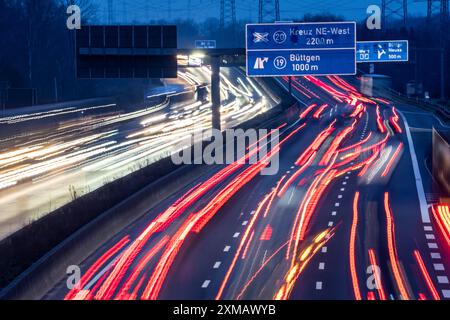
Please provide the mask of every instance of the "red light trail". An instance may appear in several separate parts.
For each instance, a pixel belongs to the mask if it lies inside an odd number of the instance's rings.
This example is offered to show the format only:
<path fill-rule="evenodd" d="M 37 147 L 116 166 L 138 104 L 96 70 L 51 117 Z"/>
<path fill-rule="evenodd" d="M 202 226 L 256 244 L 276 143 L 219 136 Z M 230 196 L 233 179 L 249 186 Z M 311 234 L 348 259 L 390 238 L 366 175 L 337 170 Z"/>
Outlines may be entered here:
<path fill-rule="evenodd" d="M 377 262 L 375 253 L 373 249 L 369 249 L 368 252 L 371 265 L 372 266 L 375 278 L 375 282 L 376 286 L 380 299 L 381 300 L 387 300 L 386 295 L 384 290 L 383 287 L 381 279 L 381 275 L 379 271 L 379 266 Z"/>
<path fill-rule="evenodd" d="M 356 235 L 358 223 L 358 210 L 359 192 L 356 192 L 354 197 L 353 204 L 353 218 L 351 230 L 350 235 L 349 258 L 350 262 L 350 270 L 351 274 L 352 284 L 354 295 L 356 300 L 362 300 L 356 268 L 355 246 L 356 240 Z"/>
<path fill-rule="evenodd" d="M 421 272 L 424 278 L 428 288 L 430 291 L 432 295 L 434 300 L 440 300 L 440 297 L 435 287 L 427 270 L 425 266 L 424 262 L 420 254 L 421 253 L 417 250 L 414 251 L 414 256 Z"/>
<path fill-rule="evenodd" d="M 386 226 L 387 230 L 388 246 L 389 256 L 391 264 L 393 275 L 401 296 L 402 300 L 409 300 L 409 296 L 399 264 L 398 260 L 396 247 L 395 242 L 395 229 L 394 222 L 389 202 L 389 193 L 385 191 L 384 198 L 384 204 L 386 216 L 387 224 Z"/>

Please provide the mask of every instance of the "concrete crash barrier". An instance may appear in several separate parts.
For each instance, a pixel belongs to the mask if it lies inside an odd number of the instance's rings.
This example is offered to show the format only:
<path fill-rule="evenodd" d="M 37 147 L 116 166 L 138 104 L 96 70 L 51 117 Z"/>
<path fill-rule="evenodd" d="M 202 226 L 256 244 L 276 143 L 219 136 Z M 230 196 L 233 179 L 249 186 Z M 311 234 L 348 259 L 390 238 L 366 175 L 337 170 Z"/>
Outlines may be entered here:
<path fill-rule="evenodd" d="M 432 171 L 435 183 L 435 188 L 438 194 L 440 194 L 448 200 L 450 199 L 450 145 L 447 139 L 437 131 L 438 130 L 433 129 L 432 144 Z"/>

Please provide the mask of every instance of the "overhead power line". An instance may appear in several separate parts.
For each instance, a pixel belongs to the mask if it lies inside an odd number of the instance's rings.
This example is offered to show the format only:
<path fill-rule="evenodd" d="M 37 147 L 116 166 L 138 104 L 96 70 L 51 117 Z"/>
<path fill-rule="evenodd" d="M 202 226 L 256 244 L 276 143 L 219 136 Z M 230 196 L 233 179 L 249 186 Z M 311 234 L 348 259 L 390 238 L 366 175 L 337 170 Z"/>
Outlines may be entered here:
<path fill-rule="evenodd" d="M 280 4 L 279 0 L 259 0 L 259 10 L 258 21 L 259 23 L 266 22 L 271 22 L 280 21 Z"/>
<path fill-rule="evenodd" d="M 220 26 L 222 29 L 229 25 L 235 26 L 236 24 L 236 5 L 235 0 L 220 0 Z"/>

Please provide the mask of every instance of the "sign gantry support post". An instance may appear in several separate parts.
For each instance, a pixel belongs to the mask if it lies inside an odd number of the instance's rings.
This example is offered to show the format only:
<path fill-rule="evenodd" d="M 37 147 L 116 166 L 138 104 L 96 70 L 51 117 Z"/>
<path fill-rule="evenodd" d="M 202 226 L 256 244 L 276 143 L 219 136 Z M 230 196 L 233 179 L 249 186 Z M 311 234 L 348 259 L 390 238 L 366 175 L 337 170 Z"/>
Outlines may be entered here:
<path fill-rule="evenodd" d="M 212 123 L 211 127 L 215 129 L 222 130 L 221 123 L 221 107 L 220 84 L 221 80 L 220 75 L 220 67 L 230 67 L 245 66 L 245 48 L 223 48 L 219 49 L 215 48 L 209 48 L 207 49 L 177 49 L 177 55 L 184 55 L 188 56 L 201 53 L 205 56 L 205 65 L 210 65 L 211 69 L 210 81 L 211 87 L 210 93 L 211 95 L 211 111 Z"/>
<path fill-rule="evenodd" d="M 220 86 L 220 66 L 221 62 L 220 60 L 220 56 L 211 56 L 211 92 L 212 114 L 212 128 L 214 129 L 221 130 L 220 107 L 221 109 Z"/>

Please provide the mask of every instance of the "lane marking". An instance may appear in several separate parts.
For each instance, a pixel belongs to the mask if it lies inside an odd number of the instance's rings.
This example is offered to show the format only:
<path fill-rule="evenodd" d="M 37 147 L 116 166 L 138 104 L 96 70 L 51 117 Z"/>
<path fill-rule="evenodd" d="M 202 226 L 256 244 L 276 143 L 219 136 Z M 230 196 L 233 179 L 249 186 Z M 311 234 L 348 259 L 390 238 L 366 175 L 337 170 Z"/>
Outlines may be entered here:
<path fill-rule="evenodd" d="M 424 230 L 427 231 L 433 231 L 433 228 L 430 226 L 424 226 Z"/>
<path fill-rule="evenodd" d="M 94 277 L 84 288 L 84 289 L 88 290 L 95 285 L 96 282 L 107 272 L 109 268 L 111 268 L 118 259 L 119 258 L 115 258 Z M 129 247 L 125 245 L 124 250 L 125 250 Z"/>
<path fill-rule="evenodd" d="M 345 185 L 348 183 L 345 181 L 344 180 L 342 184 Z"/>
<path fill-rule="evenodd" d="M 246 226 L 248 223 L 248 221 L 246 220 L 242 222 L 242 226 Z"/>
<path fill-rule="evenodd" d="M 341 188 L 340 191 L 345 191 L 345 188 Z"/>
<path fill-rule="evenodd" d="M 339 207 L 340 204 L 337 202 L 336 204 L 335 202 L 335 207 Z"/>
<path fill-rule="evenodd" d="M 225 249 L 224 247 L 223 252 L 229 252 L 229 251 L 231 247 L 227 245 L 226 247 L 225 245 Z"/>
<path fill-rule="evenodd" d="M 322 286 L 322 282 L 318 281 L 317 283 L 316 281 L 316 290 L 322 290 L 323 284 Z"/>
<path fill-rule="evenodd" d="M 434 269 L 437 271 L 444 271 L 445 269 L 443 264 L 439 263 L 437 264 L 433 264 Z"/>
<path fill-rule="evenodd" d="M 428 247 L 431 249 L 437 249 L 438 247 L 436 243 L 428 243 Z"/>
<path fill-rule="evenodd" d="M 237 233 L 234 233 L 233 238 L 235 238 L 239 237 L 240 233 L 239 232 L 235 232 Z"/>
<path fill-rule="evenodd" d="M 209 285 L 211 281 L 209 280 L 205 280 L 201 286 L 201 288 L 207 288 Z"/>
<path fill-rule="evenodd" d="M 328 227 L 332 227 L 333 225 L 333 221 L 329 221 L 331 222 L 328 222 Z"/>
<path fill-rule="evenodd" d="M 221 263 L 221 261 L 217 261 L 217 263 L 216 261 L 213 267 L 213 269 L 218 269 L 220 267 Z"/>
<path fill-rule="evenodd" d="M 264 265 L 266 258 L 268 250 L 265 250 L 263 258 L 261 265 Z"/>
<path fill-rule="evenodd" d="M 323 254 L 324 253 L 327 253 L 327 246 L 323 246 L 321 250 Z"/>
<path fill-rule="evenodd" d="M 320 263 L 319 264 L 318 270 L 319 269 L 320 270 L 324 270 L 325 268 L 325 264 L 326 263 L 322 262 Z"/>
<path fill-rule="evenodd" d="M 338 199 L 342 199 L 343 196 L 342 195 L 338 195 Z"/>
<path fill-rule="evenodd" d="M 419 168 L 416 154 L 413 142 L 408 123 L 406 118 L 401 111 L 398 111 L 403 119 L 406 130 L 407 137 L 413 169 L 419 201 L 422 221 L 424 223 L 430 223 L 430 219 L 426 200 L 423 186 L 422 179 Z"/>
<path fill-rule="evenodd" d="M 441 257 L 440 253 L 432 252 L 431 255 L 432 259 L 441 259 Z"/>
<path fill-rule="evenodd" d="M 450 298 L 450 290 L 442 290 L 442 293 L 445 298 Z"/>
<path fill-rule="evenodd" d="M 336 216 L 337 212 L 336 211 L 332 211 L 331 215 L 334 216 Z"/>
<path fill-rule="evenodd" d="M 446 276 L 437 276 L 438 282 L 438 283 L 443 284 L 448 284 L 449 282 L 448 277 Z"/>
<path fill-rule="evenodd" d="M 293 187 L 290 195 L 290 196 L 288 200 L 288 206 L 291 202 L 294 194 L 294 190 L 295 190 Z"/>
<path fill-rule="evenodd" d="M 427 240 L 434 240 L 435 238 L 436 237 L 432 234 L 425 234 Z"/>

